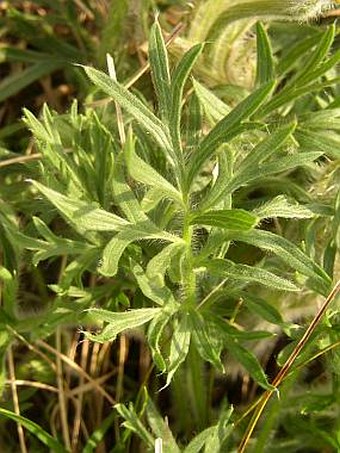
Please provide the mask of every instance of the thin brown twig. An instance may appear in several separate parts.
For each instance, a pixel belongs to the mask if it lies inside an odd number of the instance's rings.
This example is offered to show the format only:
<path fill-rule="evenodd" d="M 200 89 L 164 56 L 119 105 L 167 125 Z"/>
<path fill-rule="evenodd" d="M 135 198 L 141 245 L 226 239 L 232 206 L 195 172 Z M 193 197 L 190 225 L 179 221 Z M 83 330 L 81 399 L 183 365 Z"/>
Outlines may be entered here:
<path fill-rule="evenodd" d="M 116 401 L 100 386 L 96 380 L 95 380 L 85 371 L 77 364 L 73 361 L 69 359 L 66 355 L 58 351 L 54 348 L 42 340 L 38 340 L 38 344 L 45 349 L 49 351 L 55 355 L 59 355 L 62 361 L 64 362 L 78 373 L 84 376 L 86 380 L 92 383 L 93 387 L 97 389 L 107 400 L 111 405 L 115 405 Z"/>
<path fill-rule="evenodd" d="M 72 436 L 72 451 L 76 451 L 77 446 L 79 441 L 79 437 L 81 424 L 81 414 L 82 410 L 83 402 L 84 391 L 80 391 L 77 401 L 76 409 L 74 417 L 74 422 Z M 82 342 L 81 361 L 80 366 L 85 370 L 87 365 L 89 350 L 89 342 L 87 341 Z M 84 382 L 84 377 L 79 375 L 79 385 L 82 390 Z"/>
<path fill-rule="evenodd" d="M 267 404 L 274 392 L 276 392 L 278 388 L 289 373 L 294 362 L 304 347 L 319 324 L 330 305 L 340 292 L 340 279 L 333 288 L 309 325 L 304 334 L 275 378 L 272 383 L 272 389 L 266 391 L 256 404 L 256 409 L 238 448 L 238 453 L 244 453 L 253 432 Z"/>
<path fill-rule="evenodd" d="M 8 350 L 8 364 L 11 388 L 13 404 L 15 414 L 20 416 L 20 409 L 18 396 L 16 383 L 15 370 L 13 355 L 12 347 L 10 346 Z M 21 453 L 28 453 L 26 445 L 24 432 L 23 427 L 20 423 L 17 423 L 17 430 L 18 434 Z"/>
<path fill-rule="evenodd" d="M 20 379 L 16 379 L 15 381 L 15 385 L 18 386 L 26 386 L 40 389 L 49 391 L 53 393 L 58 393 L 58 389 L 57 388 L 47 384 L 37 381 L 24 380 Z M 11 379 L 7 379 L 4 384 L 11 385 Z"/>
<path fill-rule="evenodd" d="M 71 446 L 70 435 L 68 427 L 67 406 L 67 399 L 65 395 L 64 385 L 63 368 L 61 359 L 60 354 L 56 354 L 56 373 L 58 389 L 58 396 L 60 411 L 60 418 L 62 430 L 63 438 L 65 445 L 68 450 L 71 450 Z M 61 328 L 59 325 L 56 329 L 56 350 L 61 353 Z"/>
<path fill-rule="evenodd" d="M 7 329 L 18 339 L 27 346 L 28 349 L 32 351 L 39 356 L 45 361 L 46 361 L 51 368 L 54 372 L 56 371 L 56 367 L 54 362 L 45 354 L 36 347 L 26 340 L 26 338 L 12 328 L 11 326 L 7 325 Z"/>
<path fill-rule="evenodd" d="M 16 164 L 22 164 L 31 161 L 38 160 L 44 157 L 42 153 L 36 153 L 32 154 L 29 154 L 11 158 L 3 160 L 0 161 L 0 168 Z M 65 149 L 64 151 L 65 153 L 69 153 L 73 152 L 73 149 Z"/>

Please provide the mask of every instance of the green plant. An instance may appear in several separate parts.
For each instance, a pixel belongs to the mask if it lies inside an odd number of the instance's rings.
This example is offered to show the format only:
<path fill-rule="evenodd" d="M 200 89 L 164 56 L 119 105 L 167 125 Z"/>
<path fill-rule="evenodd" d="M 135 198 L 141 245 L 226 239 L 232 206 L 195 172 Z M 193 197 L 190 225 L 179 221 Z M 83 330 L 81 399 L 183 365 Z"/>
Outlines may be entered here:
<path fill-rule="evenodd" d="M 268 35 L 261 23 L 257 24 L 257 55 L 256 88 L 232 109 L 196 79 L 188 91 L 190 73 L 204 49 L 202 43 L 192 46 L 171 72 L 160 25 L 156 22 L 151 29 L 149 47 L 150 66 L 158 104 L 155 112 L 140 93 L 133 93 L 116 81 L 112 60 L 108 58 L 110 76 L 91 67 L 83 68 L 97 90 L 115 99 L 118 122 L 110 105 L 96 111 L 87 107 L 81 114 L 75 102 L 68 114 L 60 115 L 45 106 L 40 121 L 26 109 L 24 120 L 32 132 L 42 156 L 40 181 L 30 181 L 31 208 L 26 209 L 25 225 L 20 226 L 10 206 L 0 206 L 3 254 L 2 354 L 6 352 L 16 333 L 34 339 L 44 338 L 69 323 L 89 326 L 85 337 L 96 342 L 114 341 L 125 330 L 138 329 L 145 334 L 159 378 L 159 387 L 170 387 L 177 418 L 173 423 L 177 441 L 150 398 L 138 398 L 136 407 L 119 404 L 116 408 L 127 429 L 118 443 L 117 452 L 134 430 L 151 450 L 156 437 L 162 437 L 166 451 L 228 451 L 235 447 L 243 430 L 230 407 L 221 409 L 220 414 L 206 411 L 211 405 L 207 373 L 207 363 L 214 374 L 225 373 L 230 357 L 239 362 L 258 385 L 269 392 L 274 390 L 252 348 L 252 342 L 274 338 L 270 323 L 290 336 L 293 349 L 303 336 L 302 328 L 286 317 L 276 299 L 298 300 L 303 289 L 303 297 L 328 296 L 336 275 L 336 253 L 339 248 L 339 196 L 334 189 L 327 198 L 321 200 L 309 190 L 326 160 L 331 161 L 333 176 L 338 173 L 339 146 L 336 132 L 339 126 L 336 89 L 338 78 L 331 73 L 339 58 L 339 53 L 328 56 L 336 31 L 333 25 L 324 32 L 318 44 L 308 38 L 299 44 L 305 51 L 305 57 L 294 49 L 282 65 L 275 66 Z M 42 312 L 32 316 L 21 314 L 17 298 L 22 258 L 37 266 L 42 262 L 59 262 L 61 270 L 49 287 L 56 296 Z M 330 309 L 299 356 L 297 368 L 328 346 L 338 342 L 338 312 Z M 313 239 L 324 226 L 332 233 L 325 247 L 320 250 L 312 249 Z M 309 237 L 299 230 L 297 219 L 305 223 Z M 88 273 L 96 276 L 95 284 L 86 284 Z M 143 426 L 144 413 L 153 434 Z M 37 179 L 37 168 L 32 168 L 29 177 Z M 51 437 L 40 432 L 47 445 Z M 270 223 L 269 219 L 283 219 L 281 223 Z M 191 441 L 191 432 L 202 431 Z M 91 325 L 101 329 L 91 333 Z"/>

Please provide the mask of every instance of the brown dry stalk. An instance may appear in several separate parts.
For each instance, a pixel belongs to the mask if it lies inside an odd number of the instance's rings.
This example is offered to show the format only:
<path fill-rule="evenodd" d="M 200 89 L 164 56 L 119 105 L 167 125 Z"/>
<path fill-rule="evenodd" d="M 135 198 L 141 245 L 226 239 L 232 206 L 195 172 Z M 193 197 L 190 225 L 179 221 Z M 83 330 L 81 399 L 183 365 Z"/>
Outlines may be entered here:
<path fill-rule="evenodd" d="M 78 364 L 71 360 L 65 355 L 46 343 L 42 340 L 37 340 L 37 344 L 55 355 L 59 355 L 62 361 L 64 362 L 79 374 L 83 376 L 87 380 L 92 383 L 93 387 L 98 390 L 98 392 L 102 394 L 107 400 L 111 405 L 117 404 L 113 397 L 106 392 L 97 381 L 90 376 L 86 371 L 81 368 Z"/>
<path fill-rule="evenodd" d="M 300 340 L 283 366 L 275 378 L 272 383 L 272 389 L 266 391 L 256 404 L 256 409 L 238 448 L 238 453 L 244 453 L 253 432 L 267 404 L 274 392 L 276 392 L 278 388 L 290 372 L 293 365 L 296 359 L 304 347 L 319 324 L 330 305 L 340 292 L 340 279 L 333 288 L 308 327 Z"/>
<path fill-rule="evenodd" d="M 20 409 L 18 396 L 16 383 L 15 370 L 12 348 L 13 347 L 9 347 L 7 358 L 8 360 L 8 366 L 9 370 L 10 382 L 12 394 L 13 405 L 15 414 L 20 416 Z M 19 440 L 21 453 L 28 453 L 26 445 L 24 431 L 22 425 L 19 423 L 17 423 L 17 429 Z"/>

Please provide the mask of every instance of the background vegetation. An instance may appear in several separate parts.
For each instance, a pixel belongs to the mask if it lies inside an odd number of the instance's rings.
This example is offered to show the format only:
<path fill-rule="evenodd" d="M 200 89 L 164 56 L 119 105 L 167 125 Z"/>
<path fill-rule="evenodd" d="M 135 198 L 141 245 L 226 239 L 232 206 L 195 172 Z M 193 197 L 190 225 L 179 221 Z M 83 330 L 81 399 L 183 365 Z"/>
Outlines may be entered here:
<path fill-rule="evenodd" d="M 0 450 L 6 452 L 149 452 L 331 452 L 340 450 L 339 311 L 340 181 L 340 109 L 338 63 L 340 59 L 336 1 L 223 0 L 179 1 L 123 0 L 34 0 L 0 3 L 0 119 L 0 298 L 0 343 L 1 365 Z"/>

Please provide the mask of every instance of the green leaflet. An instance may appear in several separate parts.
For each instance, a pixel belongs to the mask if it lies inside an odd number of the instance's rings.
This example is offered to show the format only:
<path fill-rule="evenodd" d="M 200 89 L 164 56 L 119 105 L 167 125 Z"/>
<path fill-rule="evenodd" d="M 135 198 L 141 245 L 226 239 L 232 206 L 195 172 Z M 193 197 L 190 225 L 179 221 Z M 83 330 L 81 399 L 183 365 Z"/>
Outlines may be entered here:
<path fill-rule="evenodd" d="M 138 415 L 135 410 L 131 401 L 128 406 L 125 404 L 116 404 L 114 407 L 122 418 L 125 420 L 122 424 L 124 427 L 138 435 L 145 443 L 149 448 L 154 448 L 154 443 L 155 439 L 144 426 Z"/>
<path fill-rule="evenodd" d="M 203 85 L 198 82 L 197 80 L 193 79 L 193 85 L 197 96 L 204 109 L 207 116 L 211 119 L 211 123 L 214 124 L 230 113 L 231 108 L 221 100 L 210 90 Z"/>
<path fill-rule="evenodd" d="M 163 248 L 161 252 L 154 256 L 149 262 L 147 266 L 146 273 L 149 278 L 158 280 L 158 285 L 164 285 L 164 277 L 171 263 L 174 256 L 182 250 L 183 254 L 185 251 L 186 245 L 184 241 L 182 242 L 174 242 Z"/>
<path fill-rule="evenodd" d="M 191 339 L 190 321 L 190 317 L 188 313 L 183 312 L 180 317 L 177 323 L 175 323 L 170 345 L 170 353 L 168 358 L 167 371 L 167 377 L 166 386 L 168 386 L 179 367 L 185 360 L 189 351 Z"/>
<path fill-rule="evenodd" d="M 40 426 L 34 422 L 20 415 L 18 415 L 13 412 L 3 408 L 0 408 L 0 415 L 10 419 L 20 424 L 21 425 L 36 437 L 52 451 L 56 453 L 66 453 L 68 452 L 57 440 L 44 430 Z"/>
<path fill-rule="evenodd" d="M 253 295 L 254 294 L 244 293 L 244 296 L 242 293 L 242 298 L 243 298 L 247 307 L 250 311 L 256 315 L 261 317 L 272 324 L 280 325 L 284 322 L 280 313 L 275 307 L 264 300 Z"/>
<path fill-rule="evenodd" d="M 201 452 L 202 448 L 205 446 L 204 453 L 208 453 L 212 452 L 221 453 L 224 442 L 233 431 L 234 430 L 234 426 L 231 420 L 231 416 L 233 412 L 233 408 L 231 407 L 227 409 L 224 407 L 222 407 L 221 413 L 217 424 L 208 428 L 207 428 L 194 437 L 184 450 L 183 453 L 194 453 Z"/>
<path fill-rule="evenodd" d="M 314 161 L 324 153 L 320 151 L 321 152 L 302 152 L 282 157 L 268 163 L 265 163 L 257 167 L 250 168 L 243 172 L 235 176 L 235 178 L 231 181 L 226 190 L 230 191 L 234 191 L 240 187 L 244 186 L 251 182 L 270 175 L 279 173 L 301 166 L 308 164 Z"/>
<path fill-rule="evenodd" d="M 129 224 L 126 220 L 116 215 L 99 208 L 95 205 L 97 204 L 69 198 L 33 180 L 32 183 L 60 212 L 65 218 L 73 224 L 74 228 L 81 233 L 85 233 L 87 231 L 119 231 L 124 227 Z"/>
<path fill-rule="evenodd" d="M 172 293 L 169 288 L 165 286 L 164 282 L 159 274 L 150 276 L 151 278 L 146 274 L 144 272 L 142 267 L 139 264 L 131 262 L 131 269 L 133 274 L 137 281 L 140 288 L 144 295 L 156 303 L 160 305 L 165 305 L 174 303 L 174 297 Z"/>
<path fill-rule="evenodd" d="M 148 396 L 146 407 L 146 411 L 148 423 L 156 437 L 162 439 L 164 451 L 168 453 L 181 453 L 181 452 L 176 442 L 168 425 L 167 421 L 163 420 L 162 416 L 159 413 L 151 399 Z"/>
<path fill-rule="evenodd" d="M 292 45 L 287 49 L 285 49 L 285 53 L 283 54 L 283 58 L 278 61 L 276 68 L 276 73 L 281 77 L 287 73 L 298 62 L 299 58 L 303 57 L 306 53 L 310 49 L 317 45 L 320 40 L 322 33 L 314 33 L 306 38 L 298 41 Z"/>
<path fill-rule="evenodd" d="M 214 259 L 207 262 L 207 270 L 213 274 L 225 277 L 229 277 L 233 279 L 243 281 L 248 283 L 253 282 L 259 283 L 268 287 L 285 291 L 299 291 L 299 288 L 293 284 L 293 283 L 266 270 L 261 268 L 242 264 L 236 264 L 231 261 L 223 259 Z"/>
<path fill-rule="evenodd" d="M 220 358 L 220 356 L 222 349 L 222 344 L 218 340 L 208 328 L 208 324 L 204 320 L 203 316 L 197 311 L 192 311 L 190 314 L 190 320 L 192 327 L 191 326 L 193 340 L 199 354 L 204 360 L 210 362 L 218 370 L 224 374 L 225 370 Z"/>
<path fill-rule="evenodd" d="M 311 73 L 315 70 L 324 59 L 327 55 L 334 40 L 335 34 L 335 26 L 334 24 L 327 28 L 327 29 L 320 40 L 318 45 L 312 55 L 308 60 L 304 66 L 302 71 L 300 71 L 296 78 L 295 78 L 290 82 L 293 82 L 295 86 L 306 84 L 310 82 Z"/>
<path fill-rule="evenodd" d="M 2 266 L 0 266 L 0 272 L 1 292 L 2 306 L 5 313 L 11 318 L 15 319 L 17 314 L 16 312 L 19 283 L 17 273 L 12 274 L 9 270 Z"/>
<path fill-rule="evenodd" d="M 334 54 L 334 55 L 313 71 L 312 71 L 302 78 L 302 80 L 299 79 L 297 82 L 298 87 L 301 83 L 303 87 L 304 86 L 309 83 L 309 84 L 314 82 L 322 76 L 326 75 L 333 67 L 335 67 L 340 60 L 340 51 L 339 51 Z"/>
<path fill-rule="evenodd" d="M 253 150 L 249 152 L 245 158 L 241 161 L 240 165 L 237 170 L 234 177 L 236 180 L 238 179 L 246 178 L 247 172 L 254 170 L 254 167 L 257 168 L 265 161 L 271 157 L 279 148 L 286 144 L 287 140 L 290 138 L 296 127 L 296 123 L 291 123 L 280 128 L 274 131 L 262 140 L 255 146 Z"/>
<path fill-rule="evenodd" d="M 129 139 L 125 149 L 125 157 L 130 175 L 137 181 L 154 188 L 155 193 L 158 195 L 158 199 L 167 198 L 174 200 L 178 205 L 183 206 L 183 200 L 180 192 L 151 166 L 139 157 L 137 155 L 134 149 L 134 145 L 131 138 Z M 130 138 L 131 134 L 129 134 Z"/>
<path fill-rule="evenodd" d="M 257 41 L 257 56 L 256 79 L 256 84 L 260 86 L 261 85 L 273 79 L 274 75 L 274 66 L 273 55 L 269 38 L 263 25 L 259 21 L 256 25 Z"/>
<path fill-rule="evenodd" d="M 153 225 L 151 221 L 145 221 L 133 225 L 129 225 L 113 237 L 105 247 L 103 252 L 102 261 L 98 271 L 103 275 L 108 276 L 112 276 L 116 274 L 118 270 L 118 263 L 126 247 L 133 242 L 144 239 L 154 239 L 173 242 L 179 241 L 178 238 L 166 232 L 159 230 Z"/>
<path fill-rule="evenodd" d="M 327 155 L 335 159 L 340 159 L 340 141 L 338 132 L 336 131 L 321 129 L 316 129 L 314 125 L 313 129 L 308 128 L 304 127 L 302 128 L 298 128 L 294 134 L 295 137 L 303 149 L 318 149 Z"/>
<path fill-rule="evenodd" d="M 116 202 L 120 209 L 131 223 L 143 222 L 148 223 L 149 221 L 147 215 L 143 211 L 134 193 L 130 187 L 126 182 L 124 174 L 124 168 L 123 163 L 124 155 L 122 152 L 116 160 L 113 172 L 112 191 Z"/>
<path fill-rule="evenodd" d="M 149 45 L 149 56 L 151 71 L 159 105 L 160 115 L 162 119 L 168 121 L 169 119 L 169 99 L 171 95 L 170 86 L 170 74 L 167 51 L 158 20 L 156 19 L 150 30 Z"/>
<path fill-rule="evenodd" d="M 242 123 L 258 110 L 265 100 L 273 90 L 274 86 L 274 82 L 269 82 L 259 88 L 251 94 L 233 109 L 230 113 L 217 123 L 215 127 L 204 137 L 190 163 L 188 171 L 188 187 L 189 187 L 201 168 L 205 161 L 213 155 L 221 144 L 228 141 L 242 132 L 247 129 L 246 125 Z"/>
<path fill-rule="evenodd" d="M 178 154 L 178 157 L 181 161 L 183 157 L 182 155 L 181 132 L 181 117 L 183 93 L 186 82 L 192 69 L 203 50 L 203 44 L 197 44 L 184 54 L 184 55 L 179 62 L 172 75 L 171 90 L 171 99 L 170 122 L 170 129 L 174 147 Z"/>
<path fill-rule="evenodd" d="M 280 195 L 265 203 L 253 211 L 256 215 L 262 219 L 265 218 L 277 217 L 301 219 L 306 218 L 311 218 L 316 215 L 307 207 L 297 203 L 291 203 L 284 195 Z"/>
<path fill-rule="evenodd" d="M 120 104 L 122 108 L 129 112 L 134 118 L 145 130 L 156 141 L 166 154 L 167 158 L 172 156 L 171 162 L 175 163 L 173 152 L 170 144 L 168 130 L 158 118 L 135 96 L 131 93 L 122 85 L 114 81 L 104 73 L 93 68 L 89 67 L 83 67 L 86 73 L 93 83 Z"/>
<path fill-rule="evenodd" d="M 225 441 L 229 435 L 231 435 L 234 430 L 234 424 L 232 423 L 231 416 L 234 410 L 231 405 L 228 409 L 222 406 L 221 413 L 217 424 L 214 429 L 206 440 L 205 445 L 204 453 L 217 452 L 221 452 Z"/>
<path fill-rule="evenodd" d="M 249 373 L 252 378 L 264 389 L 272 389 L 272 386 L 268 383 L 267 378 L 262 368 L 254 354 L 240 344 L 236 339 L 232 339 L 225 336 L 224 338 L 227 348 L 229 352 L 236 360 L 240 362 Z"/>
<path fill-rule="evenodd" d="M 88 333 L 85 335 L 91 340 L 102 343 L 115 340 L 118 334 L 126 330 L 138 327 L 150 321 L 160 312 L 160 308 L 154 308 L 136 309 L 124 312 L 113 312 L 108 310 L 92 308 L 87 311 L 92 321 L 99 322 L 106 322 L 108 323 L 100 333 L 95 335 Z"/>
<path fill-rule="evenodd" d="M 43 121 L 39 121 L 32 113 L 25 109 L 24 110 L 24 121 L 32 132 L 36 139 L 42 154 L 48 161 L 50 165 L 54 167 L 57 171 L 61 173 L 62 177 L 67 180 L 68 187 L 71 186 L 78 198 L 84 191 L 84 190 L 80 176 L 80 172 L 75 163 L 65 151 L 61 139 L 59 131 L 55 124 L 55 120 L 46 104 L 43 105 Z"/>
<path fill-rule="evenodd" d="M 270 232 L 259 230 L 252 230 L 248 232 L 236 232 L 232 235 L 233 239 L 248 243 L 260 248 L 274 253 L 290 266 L 302 274 L 311 278 L 316 283 L 320 294 L 327 295 L 329 291 L 331 283 L 331 280 L 328 275 L 324 272 L 322 268 L 315 263 L 293 243 L 284 238 Z"/>
<path fill-rule="evenodd" d="M 248 230 L 255 227 L 259 220 L 257 216 L 252 214 L 247 211 L 240 209 L 231 209 L 227 210 L 208 211 L 203 214 L 194 215 L 190 223 L 192 224 L 205 225 L 226 229 L 237 230 Z"/>
<path fill-rule="evenodd" d="M 291 104 L 296 99 L 306 95 L 310 95 L 311 93 L 320 91 L 327 87 L 335 85 L 339 82 L 340 78 L 331 79 L 319 82 L 315 82 L 311 84 L 305 86 L 299 87 L 292 87 L 291 89 L 283 90 L 272 97 L 267 103 L 260 107 L 254 118 L 256 120 L 264 118 L 268 115 L 286 104 Z"/>
<path fill-rule="evenodd" d="M 162 338 L 166 330 L 167 325 L 169 325 L 170 321 L 173 316 L 177 311 L 179 309 L 180 305 L 170 301 L 170 303 L 166 304 L 160 313 L 154 317 L 152 321 L 150 322 L 147 334 L 149 347 L 150 346 L 153 359 L 156 365 L 161 372 L 166 372 L 166 360 L 161 350 L 161 344 Z"/>

